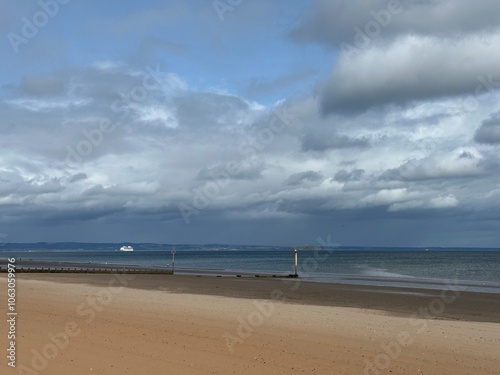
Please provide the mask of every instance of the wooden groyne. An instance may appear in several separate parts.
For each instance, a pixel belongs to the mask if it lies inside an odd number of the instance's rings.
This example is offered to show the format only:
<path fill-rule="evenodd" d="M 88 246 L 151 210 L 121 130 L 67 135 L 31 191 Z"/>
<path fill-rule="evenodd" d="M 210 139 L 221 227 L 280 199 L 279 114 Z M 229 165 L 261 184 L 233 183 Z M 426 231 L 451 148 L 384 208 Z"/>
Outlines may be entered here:
<path fill-rule="evenodd" d="M 136 268 L 86 268 L 64 267 L 23 267 L 21 268 L 16 268 L 15 273 L 75 273 L 82 274 L 80 273 L 93 274 L 110 274 L 115 273 L 138 274 L 156 274 L 171 275 L 173 274 L 171 270 Z M 0 273 L 7 273 L 7 268 L 0 268 Z"/>

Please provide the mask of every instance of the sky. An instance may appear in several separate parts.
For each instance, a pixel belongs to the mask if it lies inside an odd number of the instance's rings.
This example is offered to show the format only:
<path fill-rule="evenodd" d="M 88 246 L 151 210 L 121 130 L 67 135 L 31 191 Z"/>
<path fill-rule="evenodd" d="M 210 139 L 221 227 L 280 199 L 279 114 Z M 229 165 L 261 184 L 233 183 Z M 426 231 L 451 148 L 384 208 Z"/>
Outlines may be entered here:
<path fill-rule="evenodd" d="M 317 245 L 329 237 L 329 243 L 346 246 L 401 246 L 500 247 L 500 3 L 496 0 L 207 0 L 131 1 L 62 0 L 16 1 L 0 0 L 0 195 L 0 242 L 70 241 L 99 242 L 219 243 L 261 245 Z"/>

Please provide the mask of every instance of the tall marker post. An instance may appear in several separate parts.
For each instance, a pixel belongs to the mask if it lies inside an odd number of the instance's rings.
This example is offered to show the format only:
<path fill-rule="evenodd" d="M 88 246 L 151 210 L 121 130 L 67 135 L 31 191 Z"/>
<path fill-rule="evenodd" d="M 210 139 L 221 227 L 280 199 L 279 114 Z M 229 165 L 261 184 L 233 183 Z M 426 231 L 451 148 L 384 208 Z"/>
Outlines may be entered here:
<path fill-rule="evenodd" d="M 174 247 L 171 252 L 172 256 L 172 274 L 174 274 L 175 262 L 175 256 L 176 252 L 175 247 Z"/>
<path fill-rule="evenodd" d="M 295 272 L 294 276 L 297 277 L 298 277 L 298 254 L 297 249 L 294 249 L 294 264 Z"/>

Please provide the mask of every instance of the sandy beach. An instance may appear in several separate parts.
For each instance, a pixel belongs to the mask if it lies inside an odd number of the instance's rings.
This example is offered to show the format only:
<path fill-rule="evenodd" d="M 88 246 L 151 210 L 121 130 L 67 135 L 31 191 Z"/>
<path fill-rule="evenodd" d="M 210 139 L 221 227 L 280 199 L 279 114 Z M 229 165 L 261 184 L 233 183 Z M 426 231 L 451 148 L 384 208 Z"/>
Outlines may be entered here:
<path fill-rule="evenodd" d="M 7 365 L 8 360 L 4 355 L 0 368 L 0 374 L 146 374 L 389 374 L 500 374 L 500 303 L 497 295 L 457 292 L 451 287 L 442 291 L 411 290 L 407 295 L 388 288 L 358 287 L 272 279 L 145 275 L 19 274 L 17 280 L 16 369 Z M 7 311 L 6 274 L 0 276 L 2 310 Z M 0 343 L 5 352 L 9 347 L 5 322 L 1 334 Z"/>

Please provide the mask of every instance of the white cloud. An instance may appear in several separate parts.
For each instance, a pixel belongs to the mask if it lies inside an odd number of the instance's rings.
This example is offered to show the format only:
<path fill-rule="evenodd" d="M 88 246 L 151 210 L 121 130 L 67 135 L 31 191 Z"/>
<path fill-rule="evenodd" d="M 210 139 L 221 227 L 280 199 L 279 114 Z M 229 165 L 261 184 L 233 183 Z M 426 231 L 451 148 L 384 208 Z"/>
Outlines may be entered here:
<path fill-rule="evenodd" d="M 165 127 L 174 129 L 179 126 L 179 124 L 174 113 L 164 106 L 155 105 L 153 106 L 135 106 L 135 109 L 138 113 L 139 120 L 145 123 L 152 123 L 159 122 L 165 126 Z"/>
<path fill-rule="evenodd" d="M 73 107 L 81 107 L 90 104 L 91 100 L 87 99 L 26 99 L 18 99 L 10 100 L 6 101 L 6 103 L 26 109 L 35 112 L 67 109 Z"/>
<path fill-rule="evenodd" d="M 398 202 L 410 200 L 417 194 L 411 193 L 405 188 L 401 188 L 397 189 L 385 189 L 369 195 L 360 201 L 369 205 L 389 205 Z"/>
<path fill-rule="evenodd" d="M 482 168 L 481 163 L 483 159 L 479 152 L 473 148 L 461 148 L 449 153 L 437 153 L 419 160 L 411 160 L 405 163 L 398 168 L 387 172 L 386 176 L 391 179 L 416 180 L 421 180 L 442 178 L 453 178 L 476 177 L 480 176 L 485 172 Z"/>
<path fill-rule="evenodd" d="M 389 45 L 374 45 L 357 53 L 341 56 L 334 66 L 323 97 L 323 109 L 325 113 L 352 111 L 363 111 L 373 107 L 391 104 L 405 104 L 452 96 L 475 95 L 477 90 L 483 96 L 491 95 L 492 90 L 500 89 L 500 47 L 500 34 L 491 35 L 491 45 L 482 43 L 479 37 L 473 36 L 451 42 L 433 37 L 404 36 Z"/>
<path fill-rule="evenodd" d="M 405 202 L 391 204 L 388 210 L 392 212 L 420 209 L 440 209 L 453 208 L 458 206 L 459 202 L 457 198 L 452 195 L 447 195 L 449 196 L 438 197 L 425 200 L 412 200 Z"/>

